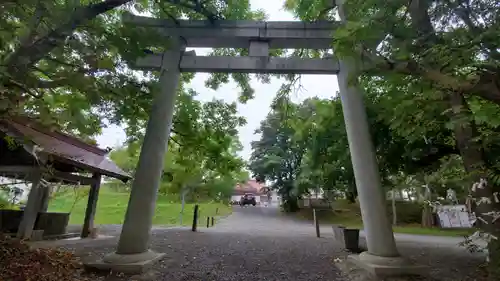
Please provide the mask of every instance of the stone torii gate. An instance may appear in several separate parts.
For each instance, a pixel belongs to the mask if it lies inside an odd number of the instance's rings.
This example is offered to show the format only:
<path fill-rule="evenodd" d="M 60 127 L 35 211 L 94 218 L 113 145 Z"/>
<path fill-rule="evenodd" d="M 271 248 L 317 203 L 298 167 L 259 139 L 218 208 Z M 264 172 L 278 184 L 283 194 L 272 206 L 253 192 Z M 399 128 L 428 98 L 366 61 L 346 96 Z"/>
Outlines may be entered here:
<path fill-rule="evenodd" d="M 116 252 L 105 256 L 102 261 L 87 265 L 92 267 L 109 268 L 120 271 L 139 272 L 146 266 L 166 255 L 149 250 L 149 241 L 157 194 L 164 163 L 163 158 L 166 152 L 173 117 L 177 86 L 181 72 L 230 72 L 282 74 L 287 73 L 314 74 L 330 74 L 337 75 L 353 167 L 357 186 L 368 247 L 368 251 L 350 259 L 373 273 L 380 273 L 382 269 L 386 274 L 414 273 L 417 268 L 401 258 L 397 250 L 391 226 L 386 214 L 385 195 L 382 188 L 373 145 L 371 141 L 365 108 L 361 90 L 348 82 L 348 75 L 354 71 L 355 64 L 349 60 L 337 60 L 331 57 L 326 58 L 306 59 L 296 57 L 282 58 L 269 56 L 269 49 L 303 48 L 308 49 L 331 49 L 332 32 L 339 23 L 322 21 L 313 23 L 295 22 L 231 21 L 224 20 L 212 23 L 199 20 L 182 20 L 174 21 L 127 15 L 123 20 L 129 24 L 158 30 L 161 34 L 172 38 L 173 44 L 170 49 L 162 54 L 150 54 L 138 59 L 134 67 L 135 69 L 160 71 L 161 92 L 155 95 L 137 168 L 123 227 Z M 186 52 L 185 47 L 234 48 L 249 48 L 249 55 L 245 57 L 197 56 L 194 51 Z"/>

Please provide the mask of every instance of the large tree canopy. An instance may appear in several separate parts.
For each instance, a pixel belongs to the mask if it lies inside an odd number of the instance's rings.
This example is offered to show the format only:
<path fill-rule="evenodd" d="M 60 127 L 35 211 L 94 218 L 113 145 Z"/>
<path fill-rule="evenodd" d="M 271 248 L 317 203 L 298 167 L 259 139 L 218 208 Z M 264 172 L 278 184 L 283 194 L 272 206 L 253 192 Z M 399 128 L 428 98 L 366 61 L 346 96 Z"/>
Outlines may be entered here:
<path fill-rule="evenodd" d="M 245 119 L 237 115 L 235 103 L 227 104 L 220 100 L 214 100 L 203 103 L 194 99 L 195 92 L 181 94 L 178 101 L 175 114 L 175 122 L 185 122 L 176 127 L 183 128 L 182 132 L 175 131 L 170 138 L 169 150 L 165 156 L 165 167 L 160 192 L 167 194 L 180 194 L 183 189 L 191 189 L 190 196 L 201 196 L 205 198 L 229 198 L 236 183 L 249 177 L 242 172 L 245 164 L 238 154 L 242 148 L 238 138 L 238 127 L 245 123 Z M 125 147 L 120 148 L 111 152 L 110 157 L 121 167 L 133 175 L 139 158 L 141 139 L 137 141 L 132 141 Z"/>
<path fill-rule="evenodd" d="M 71 133 L 82 136 L 92 135 L 99 133 L 105 119 L 115 124 L 128 125 L 128 135 L 133 137 L 146 122 L 153 94 L 157 91 L 157 73 L 140 75 L 126 66 L 144 53 L 145 48 L 160 52 L 168 48 L 169 42 L 154 30 L 123 25 L 121 16 L 124 12 L 147 13 L 153 16 L 173 19 L 183 17 L 194 19 L 243 19 L 264 18 L 263 12 L 251 12 L 248 1 L 230 1 L 216 0 L 210 1 L 184 0 L 135 1 L 119 0 L 91 1 L 3 1 L 0 5 L 0 66 L 0 113 L 4 116 L 8 114 L 25 114 L 59 126 Z M 252 91 L 248 83 L 248 75 L 234 74 L 233 78 L 242 86 L 242 99 L 251 97 Z M 229 75 L 218 75 L 212 77 L 207 85 L 217 88 L 220 83 L 228 81 Z M 183 74 L 180 93 L 184 84 L 192 78 L 193 74 Z M 215 50 L 219 52 L 236 52 L 236 50 Z"/>
<path fill-rule="evenodd" d="M 406 173 L 416 173 L 415 168 L 432 163 L 443 164 L 443 159 L 448 159 L 447 163 L 455 163 L 453 154 L 458 154 L 463 164 L 463 185 L 476 204 L 474 210 L 478 218 L 478 224 L 490 239 L 491 277 L 499 276 L 500 252 L 500 204 L 497 197 L 500 187 L 498 163 L 498 113 L 500 102 L 500 60 L 499 51 L 500 19 L 499 2 L 495 0 L 461 1 L 433 1 L 425 0 L 401 1 L 374 1 L 344 0 L 343 7 L 337 7 L 334 1 L 286 0 L 286 9 L 293 12 L 298 18 L 306 20 L 329 19 L 334 20 L 338 14 L 343 22 L 333 33 L 335 55 L 341 58 L 351 58 L 358 64 L 357 73 L 352 73 L 352 81 L 357 80 L 368 94 L 368 111 L 371 103 L 377 110 L 377 114 L 370 117 L 386 123 L 393 138 L 387 139 L 386 147 L 392 147 L 398 144 L 407 145 L 397 166 Z M 382 172 L 395 168 L 391 161 L 384 161 L 387 152 L 385 147 L 376 147 Z M 379 124 L 372 131 L 376 141 L 380 139 Z M 419 165 L 411 163 L 420 158 Z"/>
<path fill-rule="evenodd" d="M 222 19 L 260 19 L 265 16 L 261 11 L 251 12 L 248 1 L 227 1 L 219 0 L 207 1 L 187 0 L 132 1 L 118 0 L 90 1 L 34 1 L 3 1 L 0 5 L 0 96 L 0 119 L 10 115 L 26 115 L 84 139 L 90 139 L 101 131 L 109 123 L 123 126 L 127 132 L 129 153 L 136 159 L 147 122 L 153 95 L 159 92 L 158 73 L 133 71 L 128 65 L 149 50 L 160 52 L 169 48 L 169 39 L 158 35 L 157 31 L 123 24 L 122 13 L 139 13 L 161 18 L 172 19 L 180 18 L 217 20 Z M 235 154 L 240 148 L 237 136 L 237 128 L 245 123 L 244 117 L 236 116 L 236 104 L 228 104 L 220 100 L 204 103 L 196 101 L 196 92 L 187 88 L 187 84 L 195 75 L 183 72 L 178 92 L 169 151 L 176 150 L 183 160 L 168 160 L 175 163 L 184 161 L 181 166 L 187 171 L 192 167 L 218 172 L 240 170 L 242 162 Z M 240 98 L 244 100 L 251 97 L 253 92 L 248 83 L 249 76 L 245 74 L 214 74 L 206 84 L 215 89 L 232 77 L 241 87 Z M 135 167 L 135 161 L 123 162 L 123 167 L 129 170 Z M 213 52 L 235 54 L 244 50 L 215 50 Z"/>
<path fill-rule="evenodd" d="M 456 0 L 431 1 L 427 0 L 399 1 L 377 1 L 345 0 L 344 9 L 347 22 L 334 33 L 334 42 L 336 54 L 343 56 L 352 56 L 363 58 L 367 73 L 383 76 L 398 74 L 430 84 L 441 91 L 451 91 L 478 96 L 487 100 L 500 104 L 500 53 L 498 48 L 500 31 L 500 13 L 497 0 L 480 0 L 476 1 Z M 303 20 L 335 19 L 336 5 L 331 5 L 336 1 L 294 0 L 287 0 L 286 8 Z"/>
<path fill-rule="evenodd" d="M 497 0 L 418 0 L 406 1 L 344 0 L 343 23 L 332 33 L 335 56 L 342 58 L 350 57 L 359 64 L 359 72 L 352 74 L 366 93 L 365 100 L 382 177 L 386 185 L 400 184 L 404 178 L 446 184 L 449 179 L 460 186 L 475 199 L 481 229 L 493 237 L 500 237 L 500 204 L 494 200 L 500 189 L 498 158 L 500 86 L 500 5 Z M 126 126 L 132 152 L 141 140 L 153 96 L 157 91 L 157 73 L 139 74 L 128 67 L 128 63 L 143 55 L 145 49 L 160 52 L 168 48 L 170 42 L 153 30 L 125 25 L 120 17 L 126 12 L 141 13 L 163 18 L 217 19 L 264 19 L 264 12 L 251 10 L 248 0 L 98 0 L 75 1 L 8 0 L 0 2 L 0 116 L 27 115 L 51 123 L 72 134 L 86 137 L 98 134 L 105 120 Z M 297 104 L 281 95 L 276 100 L 271 111 L 259 129 L 262 138 L 254 144 L 250 168 L 261 179 L 271 180 L 287 201 L 291 211 L 296 207 L 296 198 L 311 188 L 333 189 L 355 195 L 354 181 L 339 99 L 313 99 Z M 244 121 L 234 117 L 235 106 L 218 101 L 202 104 L 194 101 L 194 94 L 186 86 L 193 74 L 183 74 L 178 92 L 170 154 L 166 160 L 174 171 L 178 163 L 185 169 L 200 161 L 208 173 L 192 170 L 202 178 L 228 170 L 237 170 L 235 130 Z M 302 20 L 335 19 L 337 8 L 332 0 L 285 0 L 285 8 Z M 214 89 L 231 78 L 241 86 L 240 101 L 253 97 L 248 74 L 213 74 L 206 84 Z M 492 276 L 500 276 L 500 238 L 490 246 Z M 216 49 L 213 54 L 240 55 L 248 51 L 240 49 Z M 323 51 L 294 50 L 293 55 L 318 57 Z M 225 167 L 212 166 L 229 159 Z M 291 88 L 287 85 L 280 90 L 285 95 Z M 284 50 L 273 50 L 273 55 L 282 54 Z M 286 75 L 287 80 L 295 81 L 293 75 Z M 261 81 L 268 81 L 268 77 L 260 75 Z"/>

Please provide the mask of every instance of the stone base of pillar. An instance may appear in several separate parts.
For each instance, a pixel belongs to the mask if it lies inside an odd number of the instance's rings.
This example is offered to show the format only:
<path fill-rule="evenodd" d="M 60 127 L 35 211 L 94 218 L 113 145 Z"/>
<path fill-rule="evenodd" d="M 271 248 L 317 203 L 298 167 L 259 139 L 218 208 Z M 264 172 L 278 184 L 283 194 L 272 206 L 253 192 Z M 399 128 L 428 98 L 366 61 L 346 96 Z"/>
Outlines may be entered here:
<path fill-rule="evenodd" d="M 401 257 L 382 257 L 373 255 L 363 251 L 360 255 L 349 255 L 347 261 L 353 265 L 365 271 L 373 277 L 380 278 L 414 275 L 425 276 L 428 272 L 428 267 L 415 264 Z"/>
<path fill-rule="evenodd" d="M 137 254 L 123 255 L 115 253 L 108 254 L 103 258 L 99 260 L 86 262 L 84 264 L 86 270 L 93 271 L 108 271 L 119 272 L 129 274 L 140 274 L 145 272 L 151 268 L 153 264 L 161 259 L 166 255 L 163 253 L 157 253 L 150 250 L 143 253 Z"/>

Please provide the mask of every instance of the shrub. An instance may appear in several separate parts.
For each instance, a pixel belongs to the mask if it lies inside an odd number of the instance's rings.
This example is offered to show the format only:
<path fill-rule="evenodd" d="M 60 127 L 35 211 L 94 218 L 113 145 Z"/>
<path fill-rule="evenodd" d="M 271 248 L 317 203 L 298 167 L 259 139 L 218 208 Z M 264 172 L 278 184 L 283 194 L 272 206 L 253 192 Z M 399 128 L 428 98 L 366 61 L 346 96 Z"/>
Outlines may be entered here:
<path fill-rule="evenodd" d="M 13 204 L 6 199 L 7 198 L 0 197 L 0 209 L 14 209 L 16 210 L 20 208 L 18 206 Z"/>
<path fill-rule="evenodd" d="M 398 224 L 421 224 L 422 218 L 422 208 L 423 208 L 421 204 L 417 202 L 403 201 L 396 201 L 397 221 Z M 392 201 L 388 200 L 387 202 L 387 207 L 388 213 L 392 223 Z"/>
<path fill-rule="evenodd" d="M 0 198 L 0 209 L 4 209 L 8 207 L 10 205 L 8 201 L 5 199 L 1 197 Z"/>

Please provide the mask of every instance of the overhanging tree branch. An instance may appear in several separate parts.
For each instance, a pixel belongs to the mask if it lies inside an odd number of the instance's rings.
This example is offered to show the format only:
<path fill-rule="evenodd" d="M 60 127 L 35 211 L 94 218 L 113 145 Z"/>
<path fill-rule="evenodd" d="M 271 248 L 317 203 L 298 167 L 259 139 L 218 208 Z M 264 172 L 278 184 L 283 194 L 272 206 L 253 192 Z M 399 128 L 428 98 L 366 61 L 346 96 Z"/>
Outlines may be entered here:
<path fill-rule="evenodd" d="M 429 66 L 420 65 L 416 60 L 409 59 L 402 61 L 398 61 L 374 54 L 365 49 L 361 51 L 364 65 L 362 71 L 367 74 L 375 73 L 388 72 L 407 75 L 411 76 L 420 77 L 435 84 L 439 88 L 449 91 L 456 91 L 478 96 L 484 99 L 500 105 L 500 78 L 497 72 L 488 72 L 484 71 L 470 76 L 466 79 L 455 77 L 450 74 L 444 73 Z"/>
<path fill-rule="evenodd" d="M 55 48 L 63 44 L 66 39 L 73 33 L 75 29 L 87 21 L 132 1 L 133 0 L 106 0 L 101 2 L 78 7 L 68 20 L 38 39 L 32 42 L 26 42 L 20 46 L 6 58 L 4 65 L 6 66 L 7 73 L 13 77 L 21 78 L 27 75 L 31 67 L 52 51 Z M 179 1 L 181 0 L 161 0 L 171 4 L 190 9 L 205 16 L 212 21 L 222 17 L 209 11 L 204 5 L 201 5 L 199 0 Z"/>
<path fill-rule="evenodd" d="M 17 50 L 8 56 L 5 63 L 8 73 L 14 77 L 21 77 L 27 74 L 31 66 L 39 61 L 55 48 L 63 44 L 67 37 L 71 35 L 75 29 L 85 22 L 111 10 L 132 1 L 133 0 L 106 0 L 106 1 L 77 8 L 69 20 L 49 32 L 44 36 L 41 37 L 36 41 L 21 45 Z"/>

